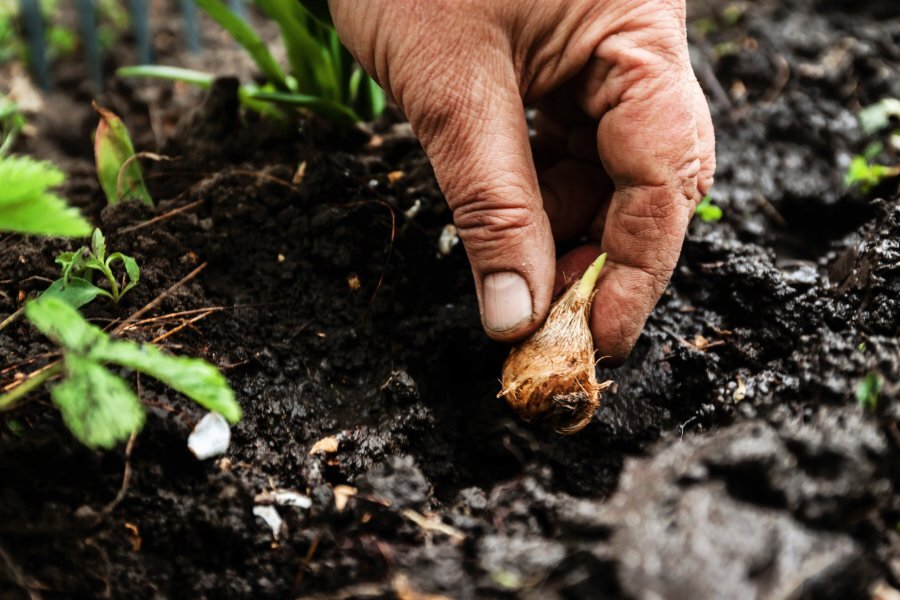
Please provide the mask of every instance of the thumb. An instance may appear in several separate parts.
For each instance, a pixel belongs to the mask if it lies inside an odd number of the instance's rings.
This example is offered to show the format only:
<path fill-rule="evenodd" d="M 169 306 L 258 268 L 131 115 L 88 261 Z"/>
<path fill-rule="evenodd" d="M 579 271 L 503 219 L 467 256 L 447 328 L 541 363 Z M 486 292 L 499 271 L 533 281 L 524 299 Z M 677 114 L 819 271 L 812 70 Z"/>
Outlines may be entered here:
<path fill-rule="evenodd" d="M 555 251 L 549 221 L 543 209 L 540 190 L 531 152 L 523 104 L 512 64 L 498 57 L 496 66 L 483 58 L 477 66 L 469 62 L 461 73 L 447 67 L 440 76 L 420 78 L 412 97 L 398 98 L 433 165 L 437 179 L 453 213 L 453 219 L 471 263 L 484 328 L 489 336 L 499 341 L 515 341 L 532 332 L 545 319 L 550 303 L 555 271 Z"/>

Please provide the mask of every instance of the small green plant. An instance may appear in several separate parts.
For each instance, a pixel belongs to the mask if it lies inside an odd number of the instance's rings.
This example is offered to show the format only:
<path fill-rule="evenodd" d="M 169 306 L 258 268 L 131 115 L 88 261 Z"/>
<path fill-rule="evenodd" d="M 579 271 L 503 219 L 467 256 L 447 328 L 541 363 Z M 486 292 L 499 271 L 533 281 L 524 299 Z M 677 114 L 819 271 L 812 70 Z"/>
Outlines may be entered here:
<path fill-rule="evenodd" d="M 17 104 L 6 97 L 0 97 L 0 157 L 5 156 L 12 148 L 19 134 L 25 125 L 25 119 Z"/>
<path fill-rule="evenodd" d="M 844 178 L 844 185 L 849 188 L 856 186 L 864 193 L 867 193 L 882 182 L 886 180 L 900 176 L 900 166 L 887 166 L 871 162 L 871 159 L 865 154 L 854 156 Z"/>
<path fill-rule="evenodd" d="M 881 391 L 883 383 L 882 379 L 877 373 L 871 372 L 864 376 L 857 384 L 855 394 L 859 406 L 867 410 L 875 410 L 877 407 L 878 397 Z"/>
<path fill-rule="evenodd" d="M 94 147 L 98 179 L 109 204 L 113 205 L 126 200 L 138 200 L 152 207 L 153 201 L 145 184 L 140 164 L 126 126 L 116 114 L 95 104 L 94 108 L 101 117 L 95 134 Z"/>
<path fill-rule="evenodd" d="M 106 365 L 115 365 L 145 374 L 158 380 L 206 408 L 219 413 L 233 424 L 241 418 L 241 410 L 225 377 L 212 365 L 200 359 L 167 355 L 154 345 L 114 339 L 97 327 L 87 322 L 76 310 L 59 298 L 43 296 L 26 304 L 25 313 L 32 324 L 61 348 L 63 359 L 38 373 L 0 398 L 0 410 L 11 407 L 21 398 L 52 378 L 61 375 L 63 379 L 50 389 L 51 398 L 63 415 L 64 422 L 77 439 L 91 448 L 109 448 L 141 429 L 146 415 L 138 398 L 123 378 L 108 369 Z"/>
<path fill-rule="evenodd" d="M 96 228 L 92 235 L 90 248 L 83 247 L 74 252 L 66 252 L 56 256 L 56 263 L 61 265 L 62 273 L 60 278 L 55 281 L 43 292 L 43 296 L 54 296 L 63 300 L 74 308 L 78 308 L 92 301 L 99 296 L 104 296 L 116 303 L 131 289 L 138 283 L 140 276 L 140 268 L 136 261 L 131 257 L 118 252 L 111 253 L 107 258 L 105 238 L 100 229 Z M 125 271 L 121 285 L 112 268 L 116 262 L 121 262 Z M 94 285 L 93 278 L 96 271 L 108 282 L 108 289 Z"/>
<path fill-rule="evenodd" d="M 366 74 L 342 45 L 335 30 L 315 17 L 297 0 L 255 0 L 257 5 L 278 24 L 287 52 L 290 73 L 285 72 L 256 32 L 219 0 L 197 0 L 197 4 L 222 27 L 250 54 L 266 81 L 263 85 L 243 84 L 238 95 L 248 108 L 273 114 L 273 107 L 295 107 L 307 109 L 339 122 L 351 123 L 376 117 L 385 109 L 385 95 L 379 86 Z M 212 74 L 169 67 L 138 66 L 122 68 L 117 73 L 122 76 L 152 77 L 177 80 L 208 87 L 213 78 Z"/>
<path fill-rule="evenodd" d="M 51 163 L 39 161 L 23 156 L 0 156 L 0 231 L 10 231 L 22 233 L 70 237 L 85 237 L 90 234 L 91 228 L 89 223 L 74 209 L 68 206 L 64 200 L 50 190 L 65 181 L 65 175 Z"/>
<path fill-rule="evenodd" d="M 720 220 L 723 216 L 723 212 L 721 208 L 712 204 L 711 197 L 710 195 L 706 195 L 698 205 L 696 208 L 695 213 L 699 218 L 705 222 L 715 222 Z"/>
<path fill-rule="evenodd" d="M 43 17 L 45 32 L 47 58 L 51 61 L 73 53 L 78 45 L 78 40 L 73 30 L 61 23 L 59 16 L 62 11 L 60 0 L 40 0 L 40 12 Z M 20 33 L 17 21 L 21 18 L 20 11 L 20 3 L 15 0 L 0 0 L 0 63 L 16 60 L 22 62 L 28 62 L 28 48 Z"/>

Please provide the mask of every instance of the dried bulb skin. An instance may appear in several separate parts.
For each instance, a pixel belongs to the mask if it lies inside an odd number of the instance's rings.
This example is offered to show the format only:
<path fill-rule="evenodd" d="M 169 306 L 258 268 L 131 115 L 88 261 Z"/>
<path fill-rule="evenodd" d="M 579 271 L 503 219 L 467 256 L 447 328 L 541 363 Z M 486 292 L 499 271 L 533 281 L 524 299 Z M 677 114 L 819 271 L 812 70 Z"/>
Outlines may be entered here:
<path fill-rule="evenodd" d="M 546 419 L 554 422 L 559 433 L 570 434 L 578 432 L 588 424 L 599 405 L 600 395 L 612 382 L 597 383 L 593 341 L 589 326 L 589 313 L 593 296 L 593 287 L 606 255 L 602 255 L 588 270 L 582 280 L 571 287 L 551 308 L 547 319 L 543 326 L 522 343 L 512 349 L 504 364 L 502 376 L 502 394 L 510 406 L 526 421 Z"/>

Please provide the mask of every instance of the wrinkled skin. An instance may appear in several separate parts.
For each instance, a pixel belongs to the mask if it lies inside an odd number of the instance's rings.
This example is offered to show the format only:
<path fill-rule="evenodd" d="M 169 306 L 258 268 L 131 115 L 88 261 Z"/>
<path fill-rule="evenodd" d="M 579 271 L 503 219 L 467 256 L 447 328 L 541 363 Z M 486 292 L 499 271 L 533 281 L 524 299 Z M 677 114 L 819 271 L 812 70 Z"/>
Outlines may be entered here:
<path fill-rule="evenodd" d="M 712 185 L 715 167 L 714 136 L 707 104 L 689 64 L 683 0 L 331 0 L 330 9 L 340 36 L 367 71 L 381 83 L 406 114 L 432 162 L 472 266 L 485 330 L 494 340 L 517 341 L 536 329 L 547 315 L 553 292 L 579 274 L 602 250 L 609 254 L 606 274 L 601 279 L 591 313 L 591 330 L 599 353 L 610 364 L 624 361 L 671 276 L 694 208 Z M 555 260 L 555 243 L 583 236 L 592 241 Z M 530 140 L 523 106 L 537 106 L 536 135 Z"/>

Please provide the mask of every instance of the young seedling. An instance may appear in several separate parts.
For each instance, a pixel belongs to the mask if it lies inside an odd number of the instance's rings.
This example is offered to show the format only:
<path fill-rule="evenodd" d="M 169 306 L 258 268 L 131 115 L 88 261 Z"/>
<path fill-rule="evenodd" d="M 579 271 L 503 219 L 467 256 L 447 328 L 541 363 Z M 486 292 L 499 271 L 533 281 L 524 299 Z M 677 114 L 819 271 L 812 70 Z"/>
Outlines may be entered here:
<path fill-rule="evenodd" d="M 17 104 L 5 97 L 0 97 L 0 157 L 5 156 L 12 148 L 20 132 L 25 127 L 25 119 Z"/>
<path fill-rule="evenodd" d="M 100 117 L 100 122 L 95 134 L 94 148 L 98 179 L 109 204 L 113 205 L 125 200 L 138 200 L 152 207 L 153 201 L 145 185 L 140 164 L 127 129 L 119 117 L 113 112 L 93 104 Z"/>
<path fill-rule="evenodd" d="M 723 212 L 721 208 L 712 204 L 710 195 L 706 195 L 698 205 L 695 212 L 704 222 L 715 222 L 720 220 L 723 216 Z"/>
<path fill-rule="evenodd" d="M 225 377 L 212 365 L 200 359 L 167 355 L 154 345 L 114 339 L 97 327 L 89 323 L 71 306 L 56 296 L 43 296 L 26 304 L 25 314 L 35 327 L 61 348 L 62 360 L 45 369 L 0 398 L 0 410 L 11 407 L 21 398 L 55 376 L 61 375 L 63 379 L 50 390 L 52 400 L 62 413 L 65 424 L 77 439 L 91 448 L 109 448 L 126 439 L 143 426 L 145 414 L 138 398 L 123 378 L 108 369 L 106 365 L 114 365 L 143 373 L 160 381 L 209 410 L 218 412 L 233 424 L 241 418 L 241 410 Z"/>
<path fill-rule="evenodd" d="M 83 247 L 74 252 L 66 252 L 57 256 L 55 262 L 61 265 L 61 277 L 52 283 L 44 292 L 43 296 L 54 296 L 63 300 L 73 307 L 78 308 L 92 301 L 99 296 L 104 296 L 116 303 L 131 289 L 138 283 L 140 276 L 140 267 L 132 257 L 116 252 L 106 256 L 106 241 L 100 229 L 96 227 L 91 238 L 91 248 Z M 120 284 L 112 269 L 116 262 L 122 262 L 128 282 Z M 105 278 L 109 287 L 105 289 L 94 284 L 93 277 L 95 272 Z"/>
<path fill-rule="evenodd" d="M 612 385 L 611 381 L 597 383 L 595 351 L 589 324 L 590 307 L 595 293 L 594 289 L 606 259 L 605 252 L 593 262 L 578 282 L 574 284 L 552 305 L 546 322 L 525 341 L 512 349 L 503 366 L 501 391 L 497 396 L 504 396 L 507 402 L 525 420 L 548 419 L 555 424 L 557 432 L 567 435 L 576 433 L 588 424 L 599 404 L 601 392 Z"/>
<path fill-rule="evenodd" d="M 266 45 L 253 29 L 219 0 L 196 0 L 200 7 L 232 36 L 249 54 L 266 80 L 264 85 L 246 84 L 240 87 L 239 98 L 248 108 L 276 116 L 283 115 L 280 109 L 292 107 L 306 109 L 341 123 L 354 123 L 360 120 L 370 120 L 380 115 L 385 107 L 385 93 L 361 68 L 342 45 L 334 28 L 317 19 L 298 0 L 256 0 L 256 4 L 278 24 L 287 53 L 289 73 L 279 65 Z M 215 77 L 211 74 L 169 67 L 138 66 L 122 68 L 118 72 L 119 76 L 152 77 L 184 81 L 207 88 Z"/>
<path fill-rule="evenodd" d="M 872 372 L 860 379 L 856 386 L 855 395 L 859 406 L 867 410 L 873 411 L 877 408 L 878 398 L 882 388 L 883 382 L 880 376 L 876 373 Z"/>
<path fill-rule="evenodd" d="M 882 182 L 886 180 L 900 176 L 900 166 L 893 167 L 872 163 L 866 155 L 858 155 L 853 157 L 852 161 L 844 178 L 844 183 L 847 188 L 858 186 L 863 193 L 867 193 Z"/>
<path fill-rule="evenodd" d="M 49 190 L 59 185 L 66 179 L 64 173 L 50 163 L 37 161 L 28 157 L 12 156 L 0 157 L 0 231 L 9 231 L 30 234 L 70 237 L 86 237 L 91 231 L 90 224 L 74 209 L 69 207 L 63 199 Z"/>

